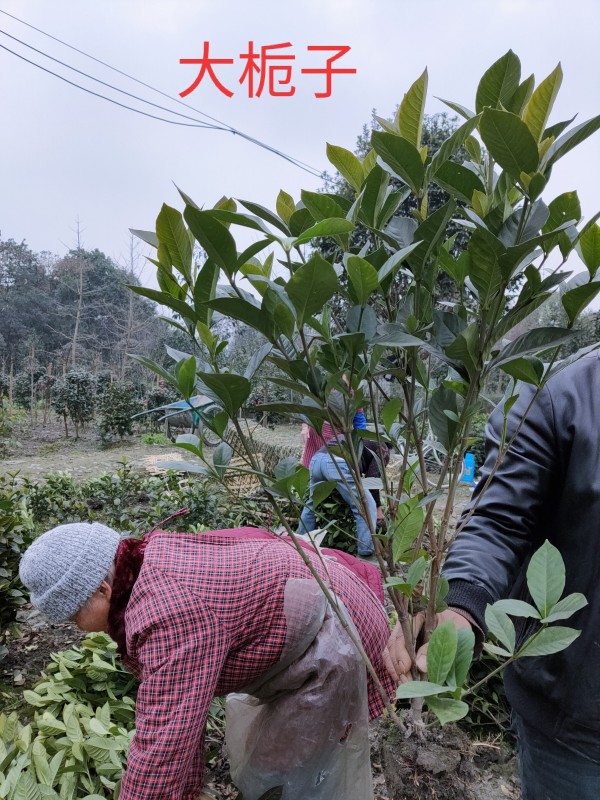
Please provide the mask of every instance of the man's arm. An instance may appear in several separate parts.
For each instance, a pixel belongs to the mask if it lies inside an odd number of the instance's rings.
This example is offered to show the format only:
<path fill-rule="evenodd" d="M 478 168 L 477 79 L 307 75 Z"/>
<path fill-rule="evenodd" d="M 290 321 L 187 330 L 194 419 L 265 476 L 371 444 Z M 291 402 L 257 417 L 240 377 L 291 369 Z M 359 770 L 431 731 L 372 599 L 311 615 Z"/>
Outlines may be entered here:
<path fill-rule="evenodd" d="M 439 623 L 450 619 L 458 627 L 470 626 L 481 641 L 486 628 L 484 617 L 486 605 L 508 595 L 520 570 L 533 550 L 542 543 L 540 525 L 546 507 L 557 491 L 560 466 L 560 445 L 555 430 L 553 403 L 548 387 L 540 392 L 529 409 L 535 390 L 532 386 L 522 385 L 517 400 L 508 417 L 506 441 L 510 440 L 523 418 L 523 424 L 472 515 L 453 543 L 443 568 L 443 575 L 448 579 L 450 587 L 445 600 L 449 608 L 437 615 Z M 503 413 L 500 405 L 492 414 L 486 428 L 486 459 L 481 479 L 459 523 L 459 527 L 483 489 L 487 478 L 496 463 L 502 435 Z M 401 628 L 398 624 L 390 637 L 385 656 L 386 668 L 398 683 L 408 680 L 411 666 Z M 417 652 L 417 665 L 423 672 L 426 668 L 427 644 Z"/>
<path fill-rule="evenodd" d="M 543 541 L 542 522 L 559 489 L 560 447 L 555 428 L 554 409 L 549 388 L 545 388 L 534 397 L 535 389 L 528 385 L 520 385 L 518 398 L 508 417 L 506 441 L 510 441 L 522 419 L 522 425 L 513 443 L 504 456 L 489 486 L 484 489 L 487 477 L 496 463 L 502 436 L 503 412 L 500 405 L 493 412 L 486 428 L 486 457 L 481 479 L 458 525 L 460 533 L 451 547 L 443 568 L 443 574 L 451 584 L 446 603 L 469 612 L 481 628 L 485 628 L 484 615 L 486 605 L 509 595 L 519 571 L 530 555 Z M 483 491 L 474 511 L 461 530 L 461 524 Z"/>
<path fill-rule="evenodd" d="M 142 679 L 136 702 L 136 732 L 129 751 L 127 769 L 123 778 L 120 796 L 121 800 L 194 800 L 201 791 L 204 777 L 204 732 L 210 705 L 228 649 L 227 633 L 219 627 L 213 614 L 174 582 L 157 574 L 156 597 L 148 597 L 151 618 L 149 627 L 138 636 L 138 658 L 142 668 Z"/>

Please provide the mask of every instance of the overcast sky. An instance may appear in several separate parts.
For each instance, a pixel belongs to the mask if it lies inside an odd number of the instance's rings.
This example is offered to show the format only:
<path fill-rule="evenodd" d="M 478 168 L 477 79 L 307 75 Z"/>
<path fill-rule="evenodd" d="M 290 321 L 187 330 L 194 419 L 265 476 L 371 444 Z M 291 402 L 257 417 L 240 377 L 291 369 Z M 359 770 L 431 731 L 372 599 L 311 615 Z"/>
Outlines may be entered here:
<path fill-rule="evenodd" d="M 351 148 L 373 108 L 387 117 L 426 65 L 430 72 L 428 113 L 444 110 L 436 95 L 473 107 L 477 81 L 484 70 L 510 47 L 521 57 L 524 77 L 533 71 L 540 81 L 561 61 L 566 76 L 551 120 L 558 121 L 579 114 L 578 122 L 600 113 L 598 29 L 600 22 L 599 0 L 471 0 L 406 2 L 402 0 L 263 0 L 84 0 L 0 0 L 0 8 L 176 97 L 193 81 L 196 67 L 179 65 L 179 58 L 199 58 L 204 40 L 210 42 L 211 56 L 235 59 L 235 65 L 214 68 L 236 94 L 227 99 L 207 79 L 187 99 L 193 106 L 268 143 L 321 170 L 327 168 L 325 141 Z M 252 199 L 273 208 L 280 187 L 299 199 L 300 188 L 317 189 L 320 180 L 232 134 L 170 125 L 124 110 L 66 84 L 0 49 L 0 229 L 2 238 L 25 239 L 35 251 L 48 250 L 61 255 L 74 243 L 75 218 L 81 219 L 84 247 L 97 247 L 121 262 L 128 248 L 128 228 L 151 228 L 163 202 L 182 207 L 174 182 L 200 205 L 212 205 L 223 195 Z M 295 96 L 249 98 L 237 81 L 243 65 L 239 58 L 251 39 L 258 46 L 289 41 L 296 56 L 295 70 L 317 65 L 318 55 L 306 52 L 307 45 L 350 45 L 351 51 L 337 64 L 358 69 L 356 74 L 334 76 L 332 97 L 318 100 L 313 93 L 322 89 L 322 77 L 294 73 Z M 566 190 L 577 189 L 587 218 L 600 208 L 600 138 L 598 134 L 555 166 L 546 201 Z M 161 104 L 170 102 L 1 14 L 0 30 L 121 88 Z M 67 76 L 68 71 L 1 34 L 0 44 Z M 71 74 L 71 79 L 142 109 L 141 105 Z"/>

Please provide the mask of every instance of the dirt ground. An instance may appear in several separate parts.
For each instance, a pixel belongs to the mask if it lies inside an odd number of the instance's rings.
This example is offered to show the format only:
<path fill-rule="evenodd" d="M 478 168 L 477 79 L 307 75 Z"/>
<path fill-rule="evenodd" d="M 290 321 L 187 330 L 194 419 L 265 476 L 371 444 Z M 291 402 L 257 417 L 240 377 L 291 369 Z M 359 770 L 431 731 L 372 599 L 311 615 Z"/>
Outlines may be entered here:
<path fill-rule="evenodd" d="M 50 472 L 67 471 L 82 481 L 96 477 L 103 473 L 112 471 L 125 459 L 132 464 L 142 466 L 152 459 L 174 451 L 173 445 L 143 445 L 139 436 L 102 446 L 95 431 L 91 429 L 84 430 L 79 439 L 75 440 L 72 436 L 67 440 L 64 435 L 64 427 L 59 423 L 49 423 L 45 425 L 40 425 L 31 431 L 20 431 L 10 443 L 8 455 L 0 461 L 0 471 L 4 473 L 18 471 L 33 478 L 42 478 Z"/>

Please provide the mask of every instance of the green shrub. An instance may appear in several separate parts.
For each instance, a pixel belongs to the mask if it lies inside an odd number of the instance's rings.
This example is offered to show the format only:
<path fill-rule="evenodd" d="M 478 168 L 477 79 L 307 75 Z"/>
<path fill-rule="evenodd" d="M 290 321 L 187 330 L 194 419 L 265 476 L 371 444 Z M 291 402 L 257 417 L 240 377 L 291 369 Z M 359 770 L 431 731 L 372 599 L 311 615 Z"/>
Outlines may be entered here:
<path fill-rule="evenodd" d="M 17 610 L 27 602 L 27 594 L 18 577 L 18 566 L 21 555 L 33 539 L 33 524 L 23 496 L 18 486 L 14 475 L 0 476 L 0 660 L 7 654 L 6 644 L 16 619 Z"/>
<path fill-rule="evenodd" d="M 43 482 L 33 481 L 27 478 L 23 480 L 23 492 L 27 499 L 27 505 L 36 524 L 43 524 L 47 528 L 51 526 L 65 522 L 85 521 L 88 515 L 81 489 L 70 473 L 62 471 L 48 474 Z"/>
<path fill-rule="evenodd" d="M 13 400 L 15 403 L 28 410 L 31 408 L 31 398 L 32 394 L 31 383 L 31 377 L 29 373 L 20 373 L 15 376 L 13 383 Z"/>
<path fill-rule="evenodd" d="M 169 445 L 170 443 L 169 439 L 165 435 L 161 433 L 146 433 L 141 436 L 141 442 L 145 445 Z"/>
<path fill-rule="evenodd" d="M 125 435 L 133 435 L 133 417 L 142 410 L 142 405 L 136 396 L 134 386 L 130 383 L 113 382 L 106 386 L 98 402 L 98 408 L 100 413 L 99 430 L 103 440 L 112 435 L 118 435 L 122 440 Z"/>
<path fill-rule="evenodd" d="M 171 529 L 182 530 L 221 528 L 238 524 L 245 509 L 226 503 L 226 496 L 218 487 L 195 478 L 183 478 L 171 472 L 158 475 L 150 475 L 136 471 L 130 464 L 124 463 L 116 471 L 79 484 L 68 472 L 50 473 L 43 482 L 15 478 L 13 482 L 15 491 L 29 513 L 37 531 L 45 530 L 55 525 L 77 521 L 100 521 L 122 532 L 140 535 L 151 529 L 159 522 L 183 508 L 190 508 L 190 513 L 175 520 L 170 524 Z"/>
<path fill-rule="evenodd" d="M 65 432 L 68 436 L 67 417 L 74 423 L 76 438 L 79 434 L 79 428 L 93 418 L 96 398 L 96 382 L 94 376 L 83 370 L 69 372 L 55 384 L 52 396 L 52 407 L 58 415 L 63 417 L 65 424 Z"/>
<path fill-rule="evenodd" d="M 469 452 L 473 453 L 475 457 L 476 467 L 478 469 L 482 466 L 485 460 L 485 426 L 490 415 L 483 413 L 474 415 L 470 435 L 475 440 L 468 448 Z"/>

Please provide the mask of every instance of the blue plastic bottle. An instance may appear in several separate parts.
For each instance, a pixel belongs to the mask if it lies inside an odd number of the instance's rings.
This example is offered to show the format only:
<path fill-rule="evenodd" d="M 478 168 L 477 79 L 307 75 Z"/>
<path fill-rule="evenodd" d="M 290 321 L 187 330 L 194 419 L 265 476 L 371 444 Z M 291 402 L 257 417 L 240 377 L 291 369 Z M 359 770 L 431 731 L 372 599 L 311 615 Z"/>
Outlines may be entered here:
<path fill-rule="evenodd" d="M 460 482 L 464 484 L 470 484 L 473 482 L 475 473 L 475 459 L 474 454 L 470 453 L 465 453 L 463 465 L 463 473 L 461 477 Z"/>

